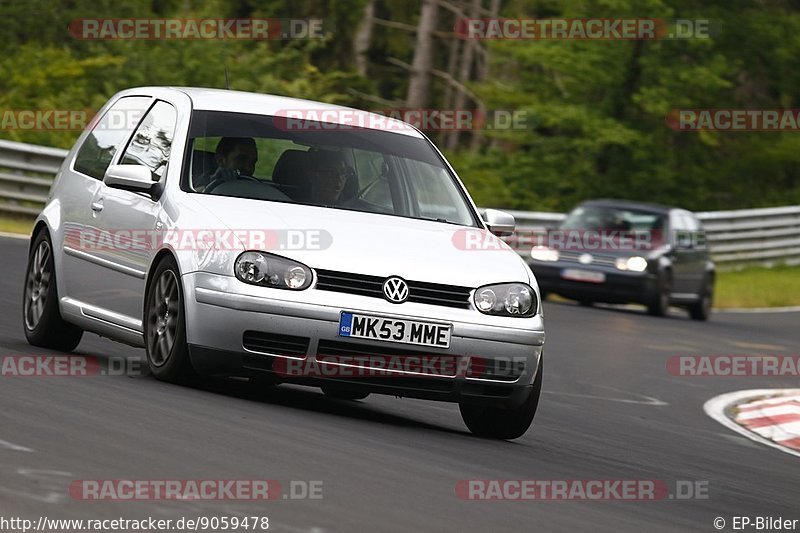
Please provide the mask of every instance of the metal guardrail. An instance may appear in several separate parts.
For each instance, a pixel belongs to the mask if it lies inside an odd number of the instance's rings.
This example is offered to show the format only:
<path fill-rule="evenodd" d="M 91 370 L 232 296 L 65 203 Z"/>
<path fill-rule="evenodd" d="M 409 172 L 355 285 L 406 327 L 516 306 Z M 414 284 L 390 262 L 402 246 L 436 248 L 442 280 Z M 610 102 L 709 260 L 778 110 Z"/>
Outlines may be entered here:
<path fill-rule="evenodd" d="M 771 208 L 702 212 L 697 214 L 705 226 L 708 240 L 715 260 L 720 263 L 757 263 L 770 265 L 781 262 L 800 265 L 800 206 Z M 68 152 L 65 150 L 10 141 L 0 140 L 0 213 L 31 217 L 36 216 L 44 205 L 52 181 Z M 560 213 L 516 211 L 507 211 L 517 219 L 517 225 L 520 230 L 531 230 L 555 227 L 566 215 Z"/>
<path fill-rule="evenodd" d="M 50 186 L 68 151 L 60 149 L 27 144 L 12 141 L 0 140 L 0 213 L 22 216 L 37 216 L 46 201 Z"/>

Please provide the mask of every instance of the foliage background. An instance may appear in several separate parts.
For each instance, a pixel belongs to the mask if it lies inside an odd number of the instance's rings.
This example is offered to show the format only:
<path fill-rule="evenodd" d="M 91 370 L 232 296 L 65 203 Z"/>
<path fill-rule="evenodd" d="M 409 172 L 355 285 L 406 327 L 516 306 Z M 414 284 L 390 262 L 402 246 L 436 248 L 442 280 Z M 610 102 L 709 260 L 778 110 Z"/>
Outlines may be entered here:
<path fill-rule="evenodd" d="M 689 133 L 667 128 L 665 116 L 673 108 L 797 108 L 800 89 L 800 2 L 789 0 L 507 0 L 499 5 L 504 17 L 616 17 L 710 19 L 718 32 L 710 39 L 647 41 L 495 41 L 483 43 L 488 72 L 485 76 L 472 76 L 464 83 L 488 110 L 525 111 L 529 119 L 525 129 L 482 131 L 476 139 L 464 134 L 447 154 L 479 205 L 532 210 L 565 210 L 584 198 L 603 196 L 663 202 L 700 210 L 800 204 L 800 133 Z M 136 85 L 224 86 L 224 68 L 227 64 L 232 89 L 296 96 L 370 109 L 387 107 L 375 102 L 397 102 L 402 106 L 409 83 L 409 73 L 388 58 L 411 63 L 415 52 L 414 32 L 376 26 L 369 44 L 367 73 L 359 74 L 354 61 L 354 38 L 368 0 L 163 0 L 155 1 L 69 0 L 58 4 L 45 0 L 0 1 L 0 14 L 7 23 L 0 27 L 0 109 L 97 109 L 116 91 Z M 70 35 L 66 26 L 77 18 L 190 17 L 321 17 L 330 31 L 324 40 L 236 41 L 80 41 Z M 372 0 L 376 16 L 413 27 L 420 22 L 420 2 L 400 0 Z M 69 148 L 78 132 L 0 130 L 1 138 Z M 436 44 L 435 66 L 444 70 L 454 49 L 446 36 Z M 446 86 L 434 79 L 428 106 L 442 106 Z M 454 16 L 440 7 L 439 30 L 453 29 Z M 435 141 L 442 141 L 442 133 L 431 134 Z"/>

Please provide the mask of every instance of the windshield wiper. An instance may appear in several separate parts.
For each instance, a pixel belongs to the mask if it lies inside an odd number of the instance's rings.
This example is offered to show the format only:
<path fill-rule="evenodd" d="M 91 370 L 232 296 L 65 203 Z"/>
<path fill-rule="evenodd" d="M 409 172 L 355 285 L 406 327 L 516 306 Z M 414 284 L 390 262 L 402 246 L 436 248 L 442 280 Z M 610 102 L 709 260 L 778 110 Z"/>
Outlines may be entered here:
<path fill-rule="evenodd" d="M 417 218 L 421 220 L 432 221 L 454 225 L 463 226 L 463 224 L 448 220 L 444 218 L 422 217 L 411 217 L 413 218 Z"/>

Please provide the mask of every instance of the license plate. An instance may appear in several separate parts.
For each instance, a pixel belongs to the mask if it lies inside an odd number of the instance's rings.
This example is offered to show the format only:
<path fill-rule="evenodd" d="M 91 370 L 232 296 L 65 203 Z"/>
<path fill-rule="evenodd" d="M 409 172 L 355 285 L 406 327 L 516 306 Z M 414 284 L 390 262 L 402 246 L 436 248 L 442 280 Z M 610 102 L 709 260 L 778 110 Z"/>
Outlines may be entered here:
<path fill-rule="evenodd" d="M 449 348 L 451 335 L 451 325 L 447 324 L 365 315 L 355 313 L 341 312 L 339 336 L 345 337 L 369 339 L 439 348 Z"/>
<path fill-rule="evenodd" d="M 568 280 L 585 282 L 596 283 L 604 283 L 606 278 L 605 274 L 606 273 L 575 269 L 564 269 L 561 274 L 561 277 Z"/>

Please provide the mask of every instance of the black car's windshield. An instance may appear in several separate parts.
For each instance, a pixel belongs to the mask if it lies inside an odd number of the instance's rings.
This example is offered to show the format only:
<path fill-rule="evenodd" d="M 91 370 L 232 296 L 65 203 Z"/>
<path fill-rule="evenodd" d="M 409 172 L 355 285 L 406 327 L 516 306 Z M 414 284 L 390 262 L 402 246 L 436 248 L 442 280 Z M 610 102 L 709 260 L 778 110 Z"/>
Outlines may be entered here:
<path fill-rule="evenodd" d="M 191 122 L 189 159 L 183 181 L 183 189 L 195 193 L 294 203 L 402 216 L 476 227 L 475 217 L 460 188 L 440 157 L 424 139 L 392 132 L 352 127 L 337 127 L 319 123 L 319 128 L 305 121 L 300 128 L 294 128 L 286 121 L 263 115 L 208 111 L 195 111 Z"/>
<path fill-rule="evenodd" d="M 666 215 L 661 213 L 624 207 L 586 205 L 577 207 L 570 212 L 560 226 L 561 229 L 572 230 L 599 231 L 612 234 L 616 232 L 620 234 L 631 233 L 646 233 L 649 237 L 648 242 L 654 245 L 663 240 L 666 219 Z"/>
<path fill-rule="evenodd" d="M 663 230 L 665 219 L 664 214 L 627 208 L 604 206 L 580 206 L 571 211 L 561 225 L 563 229 L 601 230 L 635 231 Z"/>

